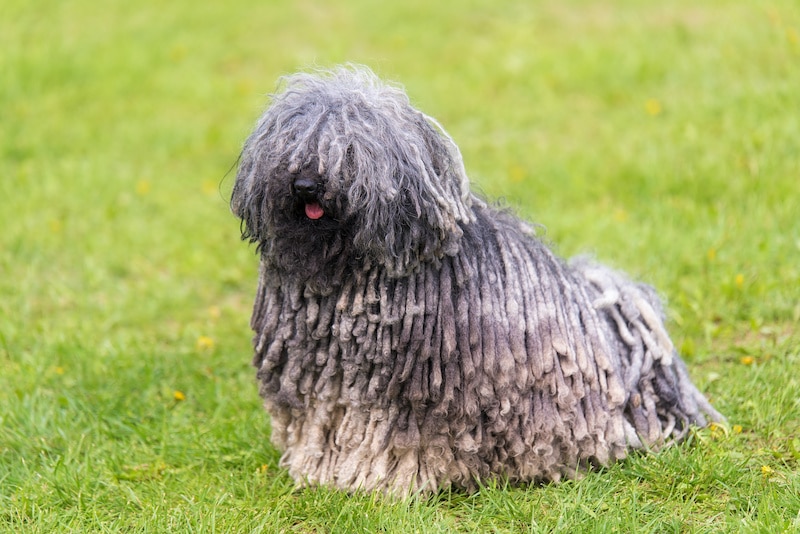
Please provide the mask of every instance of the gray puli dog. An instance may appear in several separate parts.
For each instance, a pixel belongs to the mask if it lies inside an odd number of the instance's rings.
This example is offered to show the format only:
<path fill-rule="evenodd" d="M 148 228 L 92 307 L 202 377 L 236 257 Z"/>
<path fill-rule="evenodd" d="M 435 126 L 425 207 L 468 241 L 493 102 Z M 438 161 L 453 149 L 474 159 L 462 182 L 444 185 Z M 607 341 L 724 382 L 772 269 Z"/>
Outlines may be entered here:
<path fill-rule="evenodd" d="M 631 449 L 656 449 L 684 438 L 692 425 L 703 426 L 723 418 L 694 386 L 665 329 L 661 303 L 652 288 L 586 259 L 562 262 L 535 236 L 530 226 L 503 210 L 492 207 L 472 193 L 458 147 L 437 122 L 414 108 L 401 88 L 383 83 L 366 67 L 348 66 L 287 77 L 243 147 L 231 201 L 233 212 L 241 218 L 243 238 L 258 243 L 260 275 L 251 323 L 260 393 L 271 416 L 273 441 L 283 452 L 281 464 L 300 485 L 326 485 L 349 490 L 379 490 L 396 496 L 451 487 L 473 490 L 481 483 L 498 477 L 513 483 L 557 481 L 625 457 Z"/>

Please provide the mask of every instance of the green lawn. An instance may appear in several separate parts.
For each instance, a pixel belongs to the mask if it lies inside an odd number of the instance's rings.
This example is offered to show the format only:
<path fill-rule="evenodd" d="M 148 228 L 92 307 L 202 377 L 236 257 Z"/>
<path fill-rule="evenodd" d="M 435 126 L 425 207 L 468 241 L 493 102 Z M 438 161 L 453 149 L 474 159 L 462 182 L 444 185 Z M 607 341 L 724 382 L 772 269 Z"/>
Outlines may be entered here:
<path fill-rule="evenodd" d="M 678 0 L 671 2 L 616 0 L 333 2 L 302 0 L 199 2 L 180 1 L 4 0 L 0 12 L 0 532 L 23 532 L 796 532 L 800 531 L 800 5 L 795 1 Z M 697 431 L 685 444 L 656 455 L 640 455 L 576 482 L 534 487 L 488 486 L 475 495 L 452 493 L 400 503 L 324 490 L 295 491 L 269 441 L 269 422 L 256 393 L 248 321 L 258 271 L 254 249 L 239 241 L 239 225 L 226 206 L 239 150 L 281 73 L 347 61 L 366 63 L 383 76 L 403 83 L 417 106 L 439 119 L 459 144 L 476 189 L 543 225 L 545 238 L 564 256 L 588 252 L 655 285 L 669 302 L 671 329 L 696 381 L 729 420 L 729 426 Z"/>

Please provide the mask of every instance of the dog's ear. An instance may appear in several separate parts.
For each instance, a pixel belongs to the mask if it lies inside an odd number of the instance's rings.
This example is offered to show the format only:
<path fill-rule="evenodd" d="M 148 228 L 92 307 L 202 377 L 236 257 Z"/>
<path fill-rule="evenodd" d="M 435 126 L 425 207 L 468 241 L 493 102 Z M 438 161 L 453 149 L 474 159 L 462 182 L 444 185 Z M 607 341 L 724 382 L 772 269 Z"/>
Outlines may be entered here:
<path fill-rule="evenodd" d="M 402 125 L 394 131 L 379 145 L 372 143 L 353 143 L 348 149 L 342 172 L 351 175 L 343 180 L 349 184 L 348 198 L 351 214 L 357 219 L 354 246 L 385 266 L 390 272 L 400 275 L 410 272 L 421 262 L 438 261 L 442 256 L 456 254 L 463 232 L 460 225 L 475 219 L 471 207 L 473 201 L 460 153 L 454 142 L 435 121 L 409 106 Z"/>
<path fill-rule="evenodd" d="M 259 236 L 265 192 L 263 188 L 257 189 L 253 187 L 255 162 L 245 147 L 238 161 L 237 177 L 231 194 L 230 205 L 232 211 L 240 220 L 240 228 L 243 239 L 253 241 L 257 240 Z"/>

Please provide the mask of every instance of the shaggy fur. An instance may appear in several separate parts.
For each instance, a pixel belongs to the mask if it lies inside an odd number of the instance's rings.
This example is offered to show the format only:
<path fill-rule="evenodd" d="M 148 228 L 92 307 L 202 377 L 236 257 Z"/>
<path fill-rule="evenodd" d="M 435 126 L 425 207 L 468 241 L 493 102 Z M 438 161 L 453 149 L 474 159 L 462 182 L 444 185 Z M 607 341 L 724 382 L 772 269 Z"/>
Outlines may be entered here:
<path fill-rule="evenodd" d="M 272 417 L 272 441 L 284 451 L 281 461 L 298 483 L 323 484 L 351 490 L 378 489 L 397 494 L 454 486 L 469 489 L 493 476 L 524 482 L 574 477 L 587 468 L 623 458 L 630 449 L 652 449 L 683 438 L 691 426 L 722 419 L 692 383 L 665 330 L 661 305 L 653 289 L 583 258 L 566 265 L 537 240 L 530 227 L 508 213 L 492 208 L 472 194 L 457 146 L 435 121 L 413 108 L 401 89 L 382 84 L 368 69 L 353 67 L 288 77 L 244 146 L 231 204 L 243 223 L 243 236 L 259 244 L 261 271 L 252 321 L 259 390 Z"/>

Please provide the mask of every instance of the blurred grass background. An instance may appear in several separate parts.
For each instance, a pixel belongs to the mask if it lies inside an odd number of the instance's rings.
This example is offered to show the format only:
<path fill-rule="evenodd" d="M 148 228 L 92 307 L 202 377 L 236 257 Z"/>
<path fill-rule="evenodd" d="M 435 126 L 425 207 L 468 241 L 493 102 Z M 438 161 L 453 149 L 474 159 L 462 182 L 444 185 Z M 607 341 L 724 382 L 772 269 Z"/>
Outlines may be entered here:
<path fill-rule="evenodd" d="M 409 2 L 348 1 L 164 2 L 5 0 L 0 8 L 0 529 L 12 532 L 166 531 L 429 532 L 468 531 L 775 532 L 800 530 L 800 333 L 800 6 L 794 1 L 679 0 L 667 3 L 624 0 Z M 543 225 L 545 238 L 564 256 L 588 252 L 655 285 L 669 302 L 671 330 L 697 382 L 730 421 L 730 428 L 700 431 L 685 445 L 656 456 L 637 457 L 580 481 L 538 488 L 487 487 L 477 495 L 448 494 L 402 504 L 320 490 L 294 493 L 268 440 L 269 427 L 254 385 L 248 323 L 257 267 L 254 251 L 238 240 L 238 223 L 226 207 L 238 151 L 282 73 L 342 62 L 362 63 L 405 86 L 415 104 L 444 124 L 460 146 L 475 189 Z"/>

